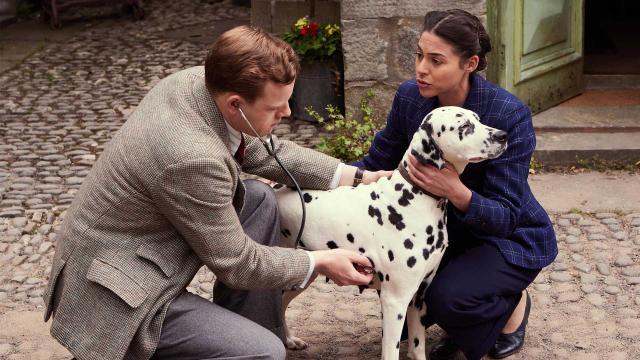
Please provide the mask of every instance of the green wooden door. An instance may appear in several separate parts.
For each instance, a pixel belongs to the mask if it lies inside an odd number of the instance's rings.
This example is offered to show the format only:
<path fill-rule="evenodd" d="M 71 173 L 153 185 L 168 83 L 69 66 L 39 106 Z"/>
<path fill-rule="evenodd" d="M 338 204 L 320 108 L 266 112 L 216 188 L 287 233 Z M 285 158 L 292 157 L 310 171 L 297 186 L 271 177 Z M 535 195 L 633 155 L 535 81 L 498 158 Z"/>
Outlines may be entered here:
<path fill-rule="evenodd" d="M 583 92 L 583 16 L 584 0 L 487 0 L 487 25 L 494 49 L 490 54 L 487 76 L 489 80 L 498 84 L 513 93 L 529 105 L 530 109 L 535 113 L 546 109 Z"/>

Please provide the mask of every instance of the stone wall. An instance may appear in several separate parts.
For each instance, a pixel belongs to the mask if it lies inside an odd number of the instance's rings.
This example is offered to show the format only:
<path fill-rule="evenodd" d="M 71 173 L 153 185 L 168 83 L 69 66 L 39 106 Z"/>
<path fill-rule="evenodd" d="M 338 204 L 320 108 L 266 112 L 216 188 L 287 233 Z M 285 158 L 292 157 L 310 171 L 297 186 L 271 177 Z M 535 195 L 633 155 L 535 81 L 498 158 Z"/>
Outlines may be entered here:
<path fill-rule="evenodd" d="M 280 34 L 289 30 L 296 20 L 307 15 L 311 15 L 313 19 L 321 23 L 339 23 L 340 19 L 340 0 L 251 0 L 251 24 L 262 28 L 268 31 L 276 34 Z"/>
<path fill-rule="evenodd" d="M 377 94 L 372 105 L 384 120 L 390 108 L 396 89 L 400 83 L 414 77 L 414 55 L 416 46 L 422 27 L 424 16 L 428 11 L 458 7 L 468 11 L 481 18 L 486 25 L 486 0 L 342 0 L 340 9 L 343 34 L 343 46 L 345 70 L 345 101 L 347 109 L 356 110 L 362 96 L 369 88 Z"/>

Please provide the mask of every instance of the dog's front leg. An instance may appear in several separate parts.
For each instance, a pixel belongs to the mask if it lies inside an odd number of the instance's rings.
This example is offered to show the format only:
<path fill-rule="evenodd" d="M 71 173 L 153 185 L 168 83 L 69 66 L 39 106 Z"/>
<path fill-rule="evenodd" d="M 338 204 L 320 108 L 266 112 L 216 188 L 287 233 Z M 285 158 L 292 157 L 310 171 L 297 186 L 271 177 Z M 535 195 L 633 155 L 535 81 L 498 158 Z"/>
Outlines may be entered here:
<path fill-rule="evenodd" d="M 396 291 L 391 287 L 385 287 L 383 282 L 380 298 L 381 298 L 383 321 L 382 356 L 382 360 L 395 360 L 399 359 L 399 347 L 401 334 L 405 318 L 407 307 L 411 299 L 411 293 L 408 294 L 402 291 Z"/>
<path fill-rule="evenodd" d="M 288 327 L 285 314 L 286 314 L 286 310 L 291 301 L 306 289 L 299 289 L 297 290 L 287 290 L 283 292 L 282 307 L 281 313 L 285 336 L 286 337 L 285 344 L 288 349 L 299 350 L 307 348 L 307 343 L 303 340 L 295 336 L 292 331 Z M 307 285 L 307 289 L 317 276 L 315 272 L 310 279 Z"/>
<path fill-rule="evenodd" d="M 424 296 L 417 291 L 407 310 L 408 340 L 408 357 L 413 360 L 426 360 L 425 347 L 425 327 L 420 318 L 426 314 L 426 306 L 422 298 Z"/>
<path fill-rule="evenodd" d="M 411 302 L 407 310 L 408 340 L 409 344 L 408 353 L 409 358 L 416 360 L 426 360 L 425 348 L 426 346 L 425 339 L 425 325 L 421 319 L 426 315 L 426 305 L 424 299 L 427 290 L 435 275 L 435 271 L 430 271 L 422 281 Z M 435 268 L 440 264 L 438 263 Z"/>

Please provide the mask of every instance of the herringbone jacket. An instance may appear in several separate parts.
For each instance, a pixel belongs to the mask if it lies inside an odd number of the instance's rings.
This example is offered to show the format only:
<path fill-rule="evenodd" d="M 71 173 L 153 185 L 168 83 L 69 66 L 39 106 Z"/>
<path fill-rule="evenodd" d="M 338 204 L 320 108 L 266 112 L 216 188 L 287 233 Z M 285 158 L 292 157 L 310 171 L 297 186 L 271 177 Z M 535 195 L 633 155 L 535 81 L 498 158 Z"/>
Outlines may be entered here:
<path fill-rule="evenodd" d="M 53 314 L 52 335 L 79 359 L 147 359 L 152 355 L 158 342 L 163 319 L 171 300 L 184 290 L 203 263 L 214 272 L 219 280 L 234 288 L 289 288 L 301 283 L 308 272 L 309 258 L 302 250 L 266 247 L 258 245 L 244 234 L 237 215 L 243 204 L 244 188 L 239 178 L 241 170 L 228 149 L 229 138 L 223 118 L 206 88 L 203 67 L 195 67 L 174 74 L 163 80 L 148 93 L 128 120 L 115 135 L 90 172 L 66 214 L 56 247 L 49 283 L 45 295 L 45 322 Z M 305 188 L 327 189 L 338 165 L 337 160 L 286 141 L 276 141 L 278 155 Z M 243 167 L 244 171 L 285 183 L 289 182 L 255 137 L 247 137 L 247 155 Z"/>

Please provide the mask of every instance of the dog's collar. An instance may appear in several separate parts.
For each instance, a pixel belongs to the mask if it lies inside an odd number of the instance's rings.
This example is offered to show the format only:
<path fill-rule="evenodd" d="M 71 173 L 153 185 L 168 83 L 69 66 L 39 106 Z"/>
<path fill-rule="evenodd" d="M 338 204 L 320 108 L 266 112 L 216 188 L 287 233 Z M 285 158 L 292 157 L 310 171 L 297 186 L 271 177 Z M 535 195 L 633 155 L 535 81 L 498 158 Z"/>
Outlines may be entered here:
<path fill-rule="evenodd" d="M 410 178 L 407 170 L 401 161 L 397 169 L 403 178 L 409 183 L 413 186 L 421 190 L 422 192 L 438 201 L 444 200 L 443 199 L 443 198 L 427 191 L 423 189 L 412 181 Z"/>

